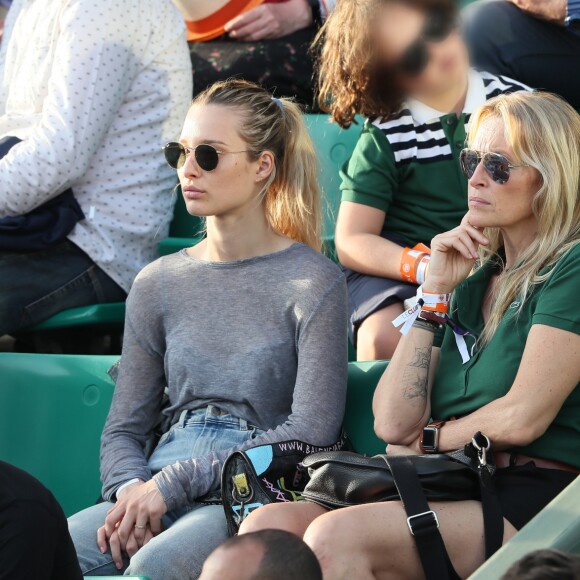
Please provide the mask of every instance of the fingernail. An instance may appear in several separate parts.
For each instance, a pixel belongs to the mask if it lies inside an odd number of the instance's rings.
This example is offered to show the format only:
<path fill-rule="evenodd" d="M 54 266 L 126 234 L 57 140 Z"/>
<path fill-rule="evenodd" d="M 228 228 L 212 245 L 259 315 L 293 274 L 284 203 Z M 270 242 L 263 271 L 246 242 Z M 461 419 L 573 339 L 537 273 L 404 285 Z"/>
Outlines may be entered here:
<path fill-rule="evenodd" d="M 99 548 L 101 552 L 101 553 L 105 553 L 105 548 L 102 546 L 99 547 Z"/>
<path fill-rule="evenodd" d="M 236 36 L 236 31 L 234 30 L 235 31 L 231 31 L 229 34 L 229 36 L 235 38 Z"/>

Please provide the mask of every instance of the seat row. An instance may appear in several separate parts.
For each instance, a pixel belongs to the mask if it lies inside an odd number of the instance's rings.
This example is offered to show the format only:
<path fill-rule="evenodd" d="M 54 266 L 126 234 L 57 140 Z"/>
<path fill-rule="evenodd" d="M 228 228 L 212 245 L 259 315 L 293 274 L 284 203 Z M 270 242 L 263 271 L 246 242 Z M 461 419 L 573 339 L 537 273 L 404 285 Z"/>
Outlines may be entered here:
<path fill-rule="evenodd" d="M 13 353 L 0 353 L 0 459 L 26 470 L 39 479 L 56 495 L 66 514 L 70 515 L 95 503 L 100 496 L 99 463 L 100 436 L 112 398 L 114 384 L 106 372 L 118 357 L 89 355 L 48 355 Z M 509 565 L 531 550 L 539 548 L 555 548 L 580 554 L 580 478 L 578 478 L 499 552 L 471 577 L 478 580 L 499 578 Z M 385 445 L 373 432 L 372 397 L 377 384 L 387 365 L 384 361 L 349 364 L 347 400 L 344 426 L 357 452 L 372 455 L 385 452 Z"/>

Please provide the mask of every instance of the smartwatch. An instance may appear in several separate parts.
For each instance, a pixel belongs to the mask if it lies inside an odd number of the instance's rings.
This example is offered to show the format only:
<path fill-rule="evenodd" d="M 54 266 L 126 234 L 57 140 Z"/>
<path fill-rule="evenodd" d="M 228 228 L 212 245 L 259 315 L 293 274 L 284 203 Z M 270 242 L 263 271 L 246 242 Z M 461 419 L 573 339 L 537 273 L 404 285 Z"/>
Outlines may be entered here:
<path fill-rule="evenodd" d="M 440 420 L 438 421 L 434 421 L 428 424 L 423 430 L 420 443 L 420 446 L 423 452 L 430 454 L 438 453 L 439 432 L 445 423 L 445 421 Z"/>
<path fill-rule="evenodd" d="M 567 5 L 567 11 L 565 21 L 565 26 L 571 30 L 576 31 L 580 30 L 580 0 L 568 0 Z"/>

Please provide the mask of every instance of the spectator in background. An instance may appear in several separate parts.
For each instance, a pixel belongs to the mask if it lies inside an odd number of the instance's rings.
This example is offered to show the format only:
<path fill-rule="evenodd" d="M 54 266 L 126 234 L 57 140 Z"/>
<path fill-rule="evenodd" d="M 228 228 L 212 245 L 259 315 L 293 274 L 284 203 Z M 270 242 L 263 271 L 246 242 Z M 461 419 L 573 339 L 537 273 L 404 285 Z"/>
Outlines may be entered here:
<path fill-rule="evenodd" d="M 503 576 L 501 580 L 580 580 L 580 556 L 563 552 L 558 550 L 543 549 L 529 553 L 513 564 Z"/>
<path fill-rule="evenodd" d="M 156 256 L 157 241 L 166 233 L 172 210 L 172 192 L 176 174 L 164 163 L 161 146 L 178 135 L 191 98 L 191 75 L 182 19 L 170 0 L 102 0 L 15 0 L 7 17 L 6 36 L 0 51 L 0 140 L 13 144 L 0 163 L 0 222 L 0 335 L 15 332 L 25 326 L 36 324 L 62 310 L 90 304 L 124 300 L 136 273 Z M 6 220 L 25 218 L 43 210 L 43 205 L 71 189 L 85 217 L 66 235 L 33 251 L 25 251 L 2 228 Z"/>
<path fill-rule="evenodd" d="M 12 0 L 0 0 L 0 42 L 1 42 L 3 34 L 4 26 L 4 20 L 6 16 L 7 12 L 10 7 Z"/>
<path fill-rule="evenodd" d="M 45 580 L 83 580 L 72 541 L 68 531 L 67 521 L 61 507 L 51 493 L 38 481 L 27 473 L 0 460 L 0 578 L 8 580 L 22 580 L 26 579 Z"/>
<path fill-rule="evenodd" d="M 174 0 L 188 22 L 190 49 L 194 80 L 194 93 L 198 94 L 216 81 L 236 76 L 258 83 L 272 91 L 278 96 L 294 97 L 307 107 L 312 107 L 314 102 L 313 85 L 313 69 L 309 48 L 323 19 L 334 4 L 334 0 L 221 0 L 209 3 L 204 0 Z"/>
<path fill-rule="evenodd" d="M 465 10 L 464 34 L 469 45 L 474 65 L 496 74 L 507 75 L 531 86 L 555 92 L 565 98 L 576 109 L 580 109 L 580 0 L 493 0 L 476 2 Z"/>
<path fill-rule="evenodd" d="M 320 62 L 321 89 L 320 102 L 343 128 L 350 125 L 357 112 L 368 117 L 352 157 L 342 170 L 342 200 L 337 222 L 335 241 L 339 259 L 346 269 L 349 294 L 351 337 L 357 349 L 357 360 L 389 359 L 392 355 L 401 335 L 391 322 L 404 311 L 404 300 L 416 295 L 416 286 L 424 280 L 429 260 L 429 243 L 434 236 L 458 225 L 467 210 L 467 182 L 460 169 L 458 157 L 465 141 L 465 126 L 472 112 L 489 98 L 498 94 L 526 89 L 523 84 L 487 73 L 470 70 L 467 50 L 457 30 L 453 3 L 442 0 L 359 0 L 355 2 L 340 0 L 325 24 Z"/>
<path fill-rule="evenodd" d="M 299 538 L 295 535 L 281 530 L 261 530 L 263 531 L 233 537 L 226 541 L 209 556 L 205 563 L 199 580 L 322 580 L 322 573 L 319 562 L 310 548 Z"/>

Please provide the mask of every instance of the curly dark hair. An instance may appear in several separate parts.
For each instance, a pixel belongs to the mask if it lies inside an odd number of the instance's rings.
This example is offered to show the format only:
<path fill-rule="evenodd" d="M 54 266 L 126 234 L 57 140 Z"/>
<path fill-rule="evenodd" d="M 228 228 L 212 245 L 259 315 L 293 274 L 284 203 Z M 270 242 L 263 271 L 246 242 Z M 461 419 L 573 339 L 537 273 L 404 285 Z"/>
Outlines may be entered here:
<path fill-rule="evenodd" d="M 324 111 L 330 113 L 334 121 L 344 128 L 348 128 L 352 123 L 355 115 L 360 114 L 372 118 L 388 117 L 399 109 L 405 97 L 396 83 L 395 72 L 375 63 L 374 52 L 370 29 L 378 9 L 383 5 L 389 3 L 403 3 L 426 11 L 435 9 L 453 12 L 456 3 L 451 0 L 338 0 L 335 8 L 321 29 L 314 43 L 314 50 L 316 55 L 318 79 L 318 99 L 320 108 Z"/>

